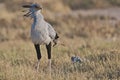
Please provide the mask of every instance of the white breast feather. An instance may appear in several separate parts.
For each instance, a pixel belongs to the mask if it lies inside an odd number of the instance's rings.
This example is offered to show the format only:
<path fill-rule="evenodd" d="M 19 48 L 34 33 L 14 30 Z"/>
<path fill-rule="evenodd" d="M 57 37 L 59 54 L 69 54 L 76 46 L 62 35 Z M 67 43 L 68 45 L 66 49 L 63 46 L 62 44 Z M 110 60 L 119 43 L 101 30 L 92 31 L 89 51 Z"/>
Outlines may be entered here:
<path fill-rule="evenodd" d="M 41 15 L 43 14 L 37 13 L 36 14 L 37 19 L 36 17 L 37 21 L 35 25 L 34 22 L 31 29 L 31 38 L 34 44 L 49 44 L 55 37 L 56 33 L 52 26 L 44 20 L 43 16 Z"/>

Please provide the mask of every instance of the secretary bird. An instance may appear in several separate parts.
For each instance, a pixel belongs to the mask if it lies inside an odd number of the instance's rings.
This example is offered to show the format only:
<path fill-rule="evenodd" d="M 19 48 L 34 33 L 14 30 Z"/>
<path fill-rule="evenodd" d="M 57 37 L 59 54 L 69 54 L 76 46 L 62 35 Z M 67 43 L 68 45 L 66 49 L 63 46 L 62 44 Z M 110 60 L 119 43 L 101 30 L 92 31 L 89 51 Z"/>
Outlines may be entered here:
<path fill-rule="evenodd" d="M 45 21 L 43 15 L 41 13 L 42 7 L 40 5 L 36 4 L 26 4 L 28 5 L 23 5 L 23 8 L 27 8 L 29 9 L 29 13 L 28 11 L 24 16 L 30 17 L 33 18 L 33 23 L 31 27 L 31 37 L 32 41 L 34 44 L 36 50 L 38 62 L 37 61 L 37 65 L 36 68 L 38 72 L 41 56 L 42 58 L 41 54 L 40 45 L 45 44 L 46 46 L 48 57 L 48 63 L 50 71 L 51 71 L 51 45 L 52 47 L 51 43 L 53 40 L 54 44 L 53 46 L 57 44 L 57 41 L 59 37 L 54 29 L 49 23 Z"/>

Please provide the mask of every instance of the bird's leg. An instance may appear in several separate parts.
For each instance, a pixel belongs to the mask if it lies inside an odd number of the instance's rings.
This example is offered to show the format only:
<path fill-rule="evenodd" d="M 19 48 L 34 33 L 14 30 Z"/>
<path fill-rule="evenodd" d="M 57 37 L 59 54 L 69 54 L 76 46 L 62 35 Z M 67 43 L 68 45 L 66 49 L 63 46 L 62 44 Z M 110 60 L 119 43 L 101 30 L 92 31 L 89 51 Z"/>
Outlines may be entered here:
<path fill-rule="evenodd" d="M 35 67 L 38 73 L 40 62 L 40 60 L 38 60 L 36 66 Z"/>
<path fill-rule="evenodd" d="M 51 77 L 51 42 L 47 45 L 46 46 L 48 57 L 48 64 L 50 75 Z"/>
<path fill-rule="evenodd" d="M 49 59 L 48 62 L 49 69 L 51 72 L 51 59 Z"/>
<path fill-rule="evenodd" d="M 36 69 L 38 72 L 40 61 L 41 57 L 41 53 L 39 44 L 34 44 L 36 50 L 38 62 L 37 61 Z"/>

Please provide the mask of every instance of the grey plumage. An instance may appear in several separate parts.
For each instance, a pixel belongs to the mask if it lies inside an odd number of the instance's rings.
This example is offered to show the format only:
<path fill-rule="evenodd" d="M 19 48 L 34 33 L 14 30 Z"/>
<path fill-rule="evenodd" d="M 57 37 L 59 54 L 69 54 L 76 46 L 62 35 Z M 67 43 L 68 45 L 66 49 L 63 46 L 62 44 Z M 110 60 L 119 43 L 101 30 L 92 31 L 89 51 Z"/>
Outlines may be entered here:
<path fill-rule="evenodd" d="M 82 59 L 80 57 L 72 56 L 71 59 L 72 62 L 75 63 L 77 62 L 81 63 L 82 61 Z"/>
<path fill-rule="evenodd" d="M 30 16 L 34 19 L 33 22 L 31 29 L 31 38 L 33 43 L 36 44 L 41 44 L 39 45 L 44 44 L 49 44 L 52 40 L 56 45 L 56 39 L 58 39 L 54 37 L 58 36 L 56 32 L 52 26 L 47 22 L 45 21 L 43 15 L 41 13 L 41 9 L 37 10 L 35 10 L 35 7 L 37 7 L 36 4 L 34 4 L 29 7 L 31 7 L 29 11 L 31 11 L 24 15 L 26 16 Z M 30 6 L 26 6 L 24 7 L 28 7 Z"/>
<path fill-rule="evenodd" d="M 34 44 L 36 51 L 38 60 L 37 65 L 37 70 L 38 72 L 41 56 L 42 58 L 40 48 L 39 46 L 43 44 L 47 45 L 46 46 L 48 57 L 49 61 L 48 59 L 49 70 L 51 71 L 51 44 L 52 40 L 55 44 L 54 45 L 58 44 L 57 43 L 57 40 L 59 37 L 54 29 L 49 23 L 45 21 L 43 15 L 41 13 L 42 8 L 37 4 L 32 4 L 28 5 L 23 5 L 24 8 L 29 8 L 29 12 L 24 15 L 24 16 L 29 17 L 29 16 L 33 18 L 33 23 L 31 27 L 31 37 L 32 41 Z"/>
<path fill-rule="evenodd" d="M 35 20 L 34 20 L 31 30 L 31 38 L 34 44 L 41 44 L 39 45 L 44 44 L 49 44 L 53 39 L 54 41 L 56 33 L 52 26 L 45 21 L 44 18 L 40 12 L 41 11 L 37 11 L 35 14 L 34 12 L 35 16 L 34 14 L 34 19 L 37 19 Z"/>

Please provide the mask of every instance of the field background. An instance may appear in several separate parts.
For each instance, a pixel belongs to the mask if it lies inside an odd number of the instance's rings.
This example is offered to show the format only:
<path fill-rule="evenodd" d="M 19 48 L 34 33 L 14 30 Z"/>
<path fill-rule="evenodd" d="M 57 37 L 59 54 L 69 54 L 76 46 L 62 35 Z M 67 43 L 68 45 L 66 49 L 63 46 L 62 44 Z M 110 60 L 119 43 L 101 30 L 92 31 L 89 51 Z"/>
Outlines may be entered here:
<path fill-rule="evenodd" d="M 43 6 L 43 10 L 42 12 L 45 18 L 45 20 L 52 24 L 55 29 L 58 33 L 60 37 L 59 42 L 65 45 L 63 45 L 59 44 L 53 48 L 52 49 L 52 80 L 120 80 L 120 0 L 33 0 L 36 2 L 42 5 Z M 24 10 L 21 6 L 27 2 L 30 2 L 30 0 L 16 0 L 0 0 L 0 56 L 0 80 L 49 80 L 47 69 L 47 54 L 44 46 L 42 46 L 42 57 L 40 67 L 38 75 L 35 70 L 35 64 L 37 60 L 35 50 L 33 45 L 30 39 L 30 29 L 32 21 L 32 19 L 23 17 L 24 12 L 21 12 Z M 71 60 L 71 56 L 79 56 L 83 61 L 82 63 L 78 63 L 72 64 Z"/>

